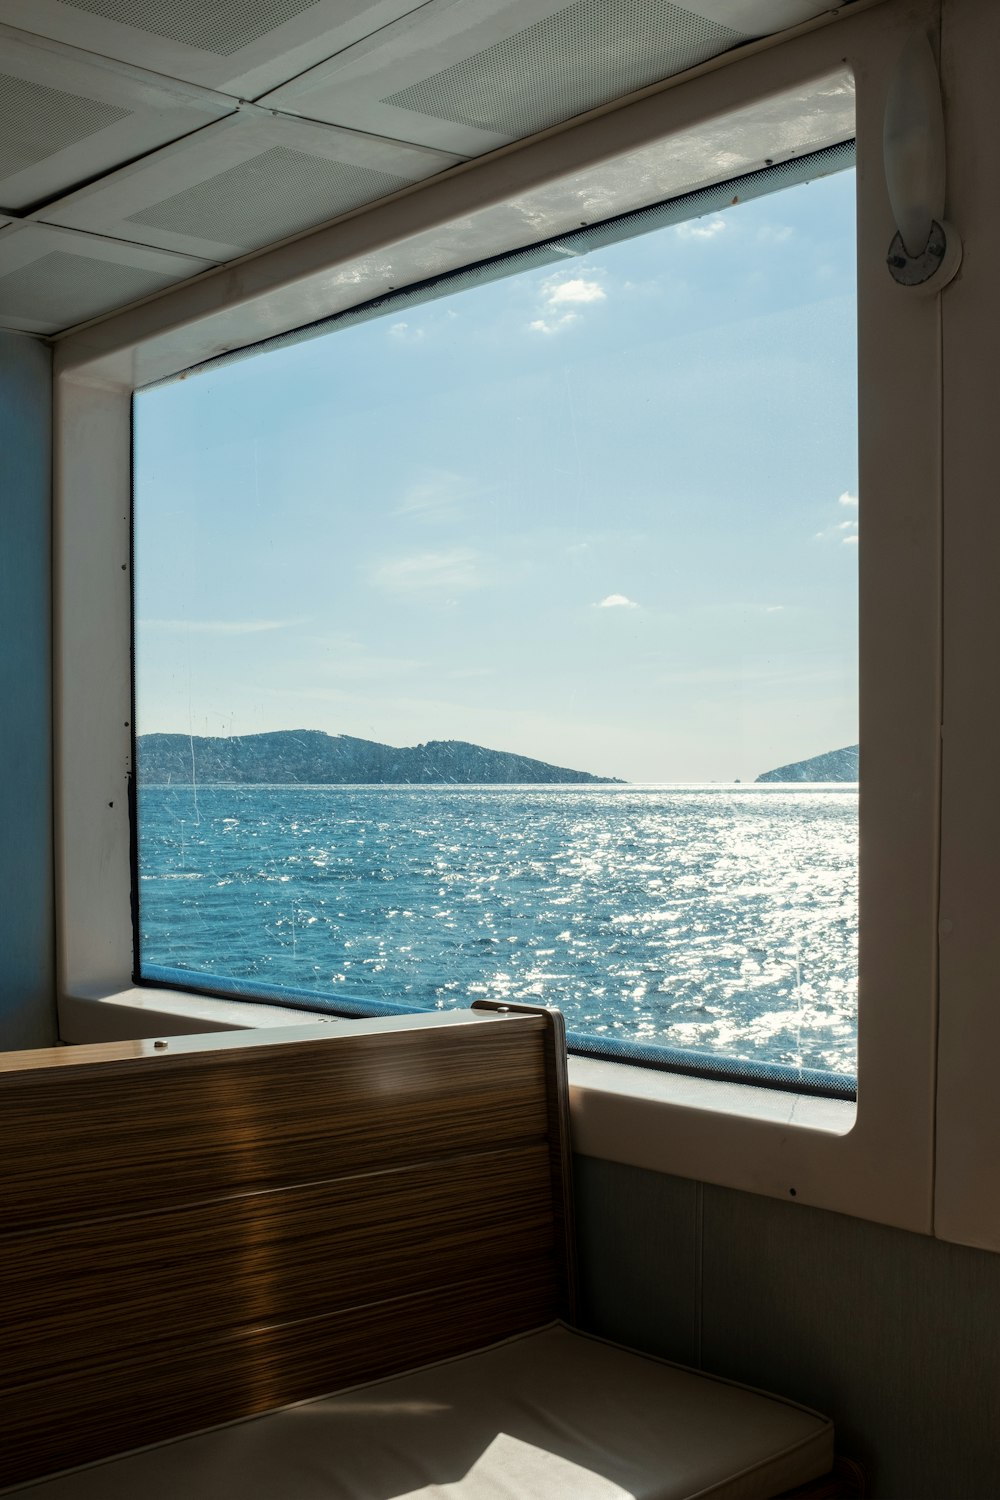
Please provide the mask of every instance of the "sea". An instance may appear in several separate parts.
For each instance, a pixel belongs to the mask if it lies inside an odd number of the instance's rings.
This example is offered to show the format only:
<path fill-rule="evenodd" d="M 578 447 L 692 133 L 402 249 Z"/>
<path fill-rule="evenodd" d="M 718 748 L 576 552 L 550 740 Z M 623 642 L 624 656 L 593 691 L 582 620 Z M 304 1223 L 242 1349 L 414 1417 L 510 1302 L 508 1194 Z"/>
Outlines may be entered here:
<path fill-rule="evenodd" d="M 141 786 L 139 792 L 139 921 L 142 970 L 179 969 L 208 988 L 232 980 L 314 994 L 318 1004 L 389 1002 L 423 1010 L 465 1006 L 477 997 L 556 1005 L 575 1033 L 841 1074 L 856 1072 L 858 895 L 858 798 L 856 785 L 573 785 L 500 786 Z"/>

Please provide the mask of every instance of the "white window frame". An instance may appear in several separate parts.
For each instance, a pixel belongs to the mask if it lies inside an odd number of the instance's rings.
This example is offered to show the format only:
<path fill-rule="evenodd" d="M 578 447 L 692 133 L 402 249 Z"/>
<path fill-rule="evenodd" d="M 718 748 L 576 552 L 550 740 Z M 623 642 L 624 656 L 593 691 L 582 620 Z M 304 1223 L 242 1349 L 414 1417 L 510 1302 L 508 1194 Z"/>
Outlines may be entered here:
<path fill-rule="evenodd" d="M 884 256 L 892 231 L 881 166 L 882 113 L 888 74 L 912 29 L 936 20 L 935 0 L 861 0 L 848 11 L 807 26 L 777 45 L 759 44 L 577 124 L 475 163 L 73 333 L 58 343 L 56 358 L 56 762 L 58 973 L 61 1034 L 69 1041 L 296 1022 L 292 1011 L 133 987 L 128 781 L 131 749 L 130 570 L 130 403 L 132 390 L 225 351 L 317 319 L 370 295 L 577 226 L 600 188 L 603 216 L 663 197 L 663 155 L 709 182 L 722 119 L 738 120 L 748 168 L 775 154 L 775 132 L 798 98 L 803 120 L 821 106 L 823 80 L 849 67 L 857 80 L 859 255 L 861 738 L 861 1014 L 858 1106 L 585 1059 L 571 1059 L 574 1146 L 588 1154 L 806 1203 L 929 1233 L 932 1228 L 936 1025 L 941 663 L 941 477 L 940 303 L 900 293 L 885 273 Z"/>

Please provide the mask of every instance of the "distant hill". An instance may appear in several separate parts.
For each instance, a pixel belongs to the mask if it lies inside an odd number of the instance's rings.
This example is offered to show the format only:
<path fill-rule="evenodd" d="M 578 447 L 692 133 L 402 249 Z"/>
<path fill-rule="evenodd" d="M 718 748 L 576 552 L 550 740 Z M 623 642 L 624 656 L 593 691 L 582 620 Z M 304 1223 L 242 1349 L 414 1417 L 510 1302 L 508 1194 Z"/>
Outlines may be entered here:
<path fill-rule="evenodd" d="M 759 775 L 756 779 L 757 783 L 780 782 L 856 782 L 859 778 L 859 745 L 853 745 L 819 755 L 806 760 L 785 765 Z"/>
<path fill-rule="evenodd" d="M 137 738 L 138 778 L 148 784 L 236 783 L 247 784 L 419 784 L 610 783 L 616 780 L 549 764 L 542 761 L 459 741 L 432 741 L 413 747 L 399 748 L 369 740 L 311 730 L 294 730 L 233 737 L 191 737 L 181 734 L 149 734 Z"/>

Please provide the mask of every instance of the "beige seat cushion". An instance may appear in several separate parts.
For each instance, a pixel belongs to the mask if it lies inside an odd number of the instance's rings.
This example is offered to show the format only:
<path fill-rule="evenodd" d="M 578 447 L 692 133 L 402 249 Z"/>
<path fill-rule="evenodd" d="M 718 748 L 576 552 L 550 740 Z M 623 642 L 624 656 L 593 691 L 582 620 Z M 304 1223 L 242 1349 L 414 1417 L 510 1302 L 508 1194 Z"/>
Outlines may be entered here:
<path fill-rule="evenodd" d="M 30 1486 L 31 1500 L 359 1500 L 678 1500 L 710 1495 L 715 1500 L 757 1500 L 816 1477 L 833 1466 L 832 1425 L 801 1406 L 638 1354 L 555 1324 L 466 1356 L 163 1445 Z"/>

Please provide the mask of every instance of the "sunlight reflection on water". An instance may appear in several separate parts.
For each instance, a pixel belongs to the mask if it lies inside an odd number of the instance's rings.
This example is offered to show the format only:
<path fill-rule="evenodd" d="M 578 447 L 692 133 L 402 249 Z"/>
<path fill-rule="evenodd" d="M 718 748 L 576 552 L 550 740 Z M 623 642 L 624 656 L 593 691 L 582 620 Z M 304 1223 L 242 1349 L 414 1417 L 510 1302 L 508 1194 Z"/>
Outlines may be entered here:
<path fill-rule="evenodd" d="M 140 788 L 141 937 L 143 962 L 197 972 L 431 1008 L 465 1005 L 478 996 L 558 1005 L 572 1030 L 850 1074 L 856 1067 L 858 890 L 857 788 L 771 786 L 306 787 L 201 786 L 195 804 L 191 787 Z"/>

